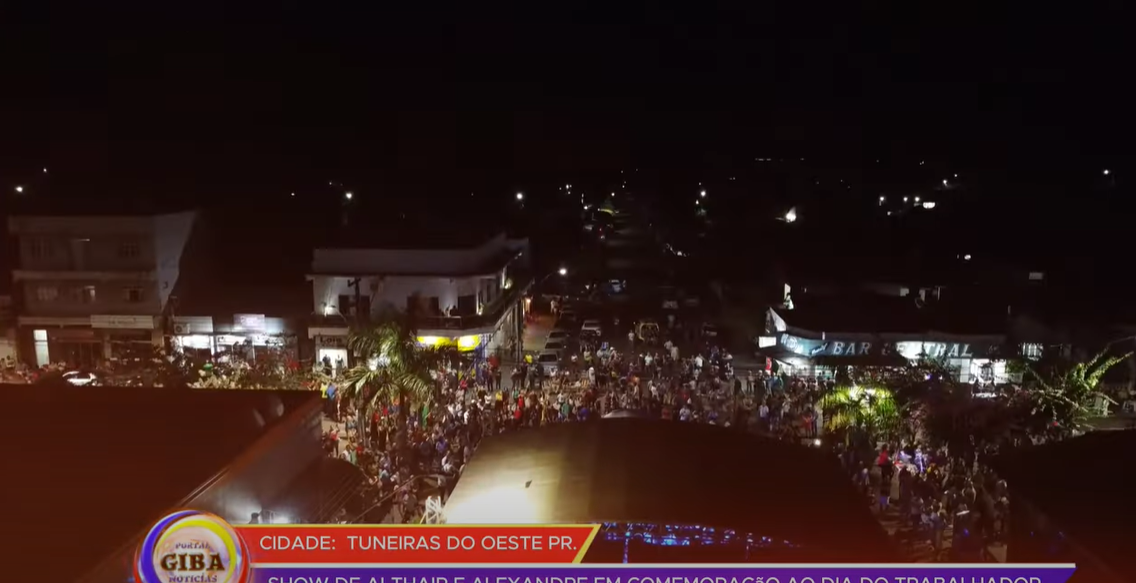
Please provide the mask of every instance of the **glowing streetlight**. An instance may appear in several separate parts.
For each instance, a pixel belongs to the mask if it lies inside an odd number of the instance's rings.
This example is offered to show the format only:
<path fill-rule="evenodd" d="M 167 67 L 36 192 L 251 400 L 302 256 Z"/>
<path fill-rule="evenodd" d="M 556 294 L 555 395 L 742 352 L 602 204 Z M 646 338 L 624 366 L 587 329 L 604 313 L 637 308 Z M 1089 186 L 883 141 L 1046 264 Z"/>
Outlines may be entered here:
<path fill-rule="evenodd" d="M 707 192 L 704 190 L 700 191 L 700 197 L 706 198 Z"/>
<path fill-rule="evenodd" d="M 914 198 L 914 202 L 916 203 L 920 203 L 921 202 L 921 198 L 917 196 Z"/>
<path fill-rule="evenodd" d="M 564 267 L 560 267 L 562 268 L 559 268 L 558 272 L 560 276 L 566 276 L 567 274 L 567 269 Z"/>
<path fill-rule="evenodd" d="M 517 201 L 523 201 L 524 198 L 524 194 L 520 192 L 517 192 L 515 196 Z"/>
<path fill-rule="evenodd" d="M 46 167 L 45 166 L 42 170 L 44 174 L 47 174 L 48 172 L 48 168 Z"/>
<path fill-rule="evenodd" d="M 18 193 L 22 193 L 24 191 L 24 187 L 19 185 L 15 187 L 15 191 Z"/>
<path fill-rule="evenodd" d="M 797 214 L 795 209 L 791 209 L 785 214 L 784 218 L 786 222 L 791 223 L 795 222 L 797 219 Z"/>
<path fill-rule="evenodd" d="M 947 179 L 943 179 L 942 182 L 943 186 L 947 186 L 948 185 L 948 181 Z"/>
<path fill-rule="evenodd" d="M 879 203 L 882 204 L 886 202 L 886 197 L 881 195 L 879 198 Z"/>
<path fill-rule="evenodd" d="M 922 207 L 927 210 L 930 210 L 935 208 L 936 207 L 936 203 L 932 201 L 926 201 L 922 203 Z"/>
<path fill-rule="evenodd" d="M 1104 169 L 1103 171 L 1103 175 L 1108 176 L 1110 175 L 1110 170 L 1108 169 Z"/>
<path fill-rule="evenodd" d="M 344 194 L 346 200 L 352 200 L 353 198 L 353 193 L 349 191 Z"/>

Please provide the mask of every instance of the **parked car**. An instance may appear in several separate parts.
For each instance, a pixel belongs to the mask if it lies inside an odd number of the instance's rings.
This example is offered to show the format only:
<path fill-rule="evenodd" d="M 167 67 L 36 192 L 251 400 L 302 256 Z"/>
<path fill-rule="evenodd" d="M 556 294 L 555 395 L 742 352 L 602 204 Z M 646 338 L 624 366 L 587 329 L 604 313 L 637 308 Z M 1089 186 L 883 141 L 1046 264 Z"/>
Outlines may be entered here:
<path fill-rule="evenodd" d="M 589 319 L 584 322 L 580 332 L 585 333 L 589 333 L 598 336 L 602 336 L 602 324 L 600 320 L 596 319 Z"/>
<path fill-rule="evenodd" d="M 542 367 L 542 372 L 547 376 L 552 376 L 558 373 L 560 359 L 560 355 L 555 352 L 546 352 L 541 353 L 536 360 L 537 364 Z"/>
<path fill-rule="evenodd" d="M 717 328 L 715 325 L 708 323 L 704 323 L 702 327 L 702 336 L 708 338 L 714 338 L 718 337 L 719 333 Z"/>
<path fill-rule="evenodd" d="M 560 329 L 553 329 L 548 335 L 546 340 L 549 342 L 556 341 L 566 342 L 569 338 L 569 334 L 566 330 Z"/>
<path fill-rule="evenodd" d="M 551 340 L 546 343 L 545 348 L 545 352 L 551 352 L 562 353 L 567 347 L 566 343 L 562 340 Z"/>

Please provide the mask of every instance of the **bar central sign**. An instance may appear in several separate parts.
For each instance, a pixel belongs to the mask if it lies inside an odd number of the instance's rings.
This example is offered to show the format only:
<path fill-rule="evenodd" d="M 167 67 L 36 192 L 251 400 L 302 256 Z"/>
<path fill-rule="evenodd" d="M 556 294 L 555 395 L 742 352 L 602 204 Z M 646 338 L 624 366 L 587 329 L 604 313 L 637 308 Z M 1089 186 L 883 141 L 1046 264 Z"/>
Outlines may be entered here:
<path fill-rule="evenodd" d="M 799 355 L 811 358 L 823 356 L 838 357 L 899 355 L 905 358 L 914 359 L 922 357 L 941 358 L 983 358 L 991 351 L 990 346 L 961 342 L 909 341 L 893 342 L 843 339 L 823 340 L 803 338 L 787 334 L 781 334 L 779 339 L 782 346 L 789 351 Z"/>

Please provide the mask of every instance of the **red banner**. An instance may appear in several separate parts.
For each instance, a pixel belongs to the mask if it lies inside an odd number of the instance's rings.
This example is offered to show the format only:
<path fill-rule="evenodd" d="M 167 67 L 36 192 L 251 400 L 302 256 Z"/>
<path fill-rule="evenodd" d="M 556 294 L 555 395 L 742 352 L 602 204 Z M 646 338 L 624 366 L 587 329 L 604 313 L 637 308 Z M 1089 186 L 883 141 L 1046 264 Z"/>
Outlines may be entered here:
<path fill-rule="evenodd" d="M 241 525 L 235 527 L 247 544 L 252 565 L 307 563 L 371 563 L 403 564 L 414 563 L 445 563 L 458 564 L 481 563 L 576 563 L 581 561 L 599 527 L 588 525 L 514 526 L 496 527 L 492 526 L 314 525 Z"/>

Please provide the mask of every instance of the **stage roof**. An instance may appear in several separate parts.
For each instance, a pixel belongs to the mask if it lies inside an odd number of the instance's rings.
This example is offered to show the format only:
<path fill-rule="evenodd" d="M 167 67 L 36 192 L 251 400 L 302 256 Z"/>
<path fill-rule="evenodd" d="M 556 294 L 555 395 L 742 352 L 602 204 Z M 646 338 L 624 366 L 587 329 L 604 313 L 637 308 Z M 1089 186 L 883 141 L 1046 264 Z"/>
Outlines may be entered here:
<path fill-rule="evenodd" d="M 8 437 L 5 452 L 6 509 L 3 523 L 14 533 L 10 556 L 29 558 L 40 581 L 72 581 L 113 553 L 221 471 L 279 420 L 319 396 L 318 392 L 92 387 L 41 385 L 1 385 L 0 390 L 0 421 Z M 60 529 L 70 526 L 89 528 L 95 536 L 59 536 Z"/>
<path fill-rule="evenodd" d="M 797 544 L 823 550 L 835 560 L 858 562 L 893 558 L 890 540 L 833 456 L 820 450 L 776 441 L 717 426 L 628 418 L 613 418 L 584 423 L 573 423 L 489 437 L 480 445 L 445 505 L 447 521 L 457 524 L 490 523 L 621 523 L 686 524 L 735 529 L 763 536 L 779 537 Z"/>

